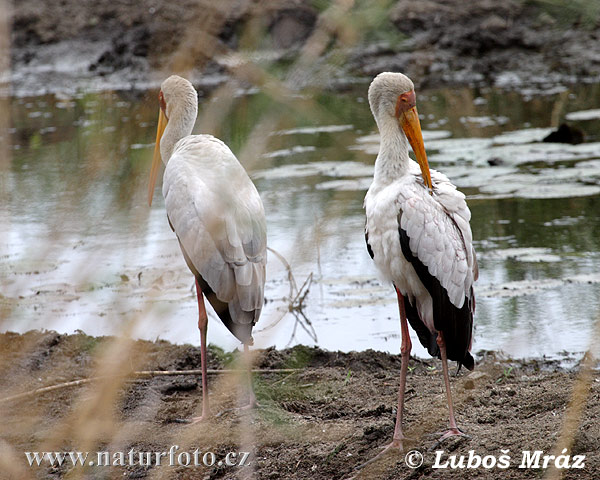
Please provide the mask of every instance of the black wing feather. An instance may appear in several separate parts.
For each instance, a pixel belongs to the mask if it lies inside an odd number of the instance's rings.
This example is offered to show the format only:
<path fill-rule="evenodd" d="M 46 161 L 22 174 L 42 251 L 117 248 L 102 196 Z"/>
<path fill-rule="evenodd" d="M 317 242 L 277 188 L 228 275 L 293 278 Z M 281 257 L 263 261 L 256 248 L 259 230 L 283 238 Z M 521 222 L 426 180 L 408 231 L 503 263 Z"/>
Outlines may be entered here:
<path fill-rule="evenodd" d="M 371 258 L 374 259 L 374 253 L 369 243 L 368 238 L 368 233 L 366 229 L 365 230 L 365 238 L 367 249 L 368 252 Z"/>
<path fill-rule="evenodd" d="M 405 257 L 412 265 L 419 278 L 432 297 L 434 325 L 437 331 L 442 332 L 446 345 L 447 355 L 450 360 L 455 360 L 471 371 L 474 367 L 474 360 L 469 351 L 472 336 L 474 297 L 472 288 L 461 309 L 455 307 L 450 300 L 446 291 L 442 286 L 437 278 L 430 274 L 428 268 L 412 253 L 407 232 L 400 227 L 402 211 L 399 212 L 398 219 L 400 241 L 402 252 Z M 412 326 L 416 331 L 421 343 L 433 355 L 431 345 L 431 338 L 425 335 L 422 330 L 425 326 L 418 316 L 417 307 L 413 307 L 412 318 L 407 316 Z M 411 303 L 405 302 L 405 308 Z M 439 358 L 439 347 L 436 353 Z"/>
<path fill-rule="evenodd" d="M 404 296 L 404 306 L 406 315 L 409 323 L 416 332 L 420 342 L 427 350 L 431 356 L 441 358 L 439 347 L 437 344 L 437 335 L 431 332 L 421 320 L 416 305 L 411 304 L 408 296 Z"/>
<path fill-rule="evenodd" d="M 228 304 L 219 300 L 214 292 L 205 280 L 198 274 L 196 274 L 196 278 L 203 293 L 227 329 L 241 342 L 245 344 L 253 345 L 252 330 L 254 323 L 244 324 L 234 322 L 230 314 Z"/>

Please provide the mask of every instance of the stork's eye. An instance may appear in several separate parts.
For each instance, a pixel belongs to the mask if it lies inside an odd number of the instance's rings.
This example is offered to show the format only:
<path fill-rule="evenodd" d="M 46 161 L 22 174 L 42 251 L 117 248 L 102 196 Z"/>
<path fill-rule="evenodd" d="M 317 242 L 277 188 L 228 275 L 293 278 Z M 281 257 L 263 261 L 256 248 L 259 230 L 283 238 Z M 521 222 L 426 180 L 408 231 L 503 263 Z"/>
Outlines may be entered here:
<path fill-rule="evenodd" d="M 397 118 L 400 113 L 405 112 L 412 108 L 416 106 L 416 99 L 415 94 L 413 89 L 411 91 L 401 94 L 397 97 L 395 115 Z"/>

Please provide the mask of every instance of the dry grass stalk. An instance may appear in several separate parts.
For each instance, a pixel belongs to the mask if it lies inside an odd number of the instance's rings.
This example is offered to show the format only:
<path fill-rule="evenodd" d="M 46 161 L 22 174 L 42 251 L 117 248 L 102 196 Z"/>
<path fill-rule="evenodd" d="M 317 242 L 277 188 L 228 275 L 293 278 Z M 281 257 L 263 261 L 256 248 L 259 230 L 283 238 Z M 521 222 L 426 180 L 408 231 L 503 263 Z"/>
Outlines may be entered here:
<path fill-rule="evenodd" d="M 104 380 L 120 378 L 122 376 L 118 375 L 117 376 L 95 377 L 86 378 L 38 388 L 34 390 L 14 395 L 8 397 L 0 398 L 0 403 L 6 403 L 15 401 L 61 389 L 83 385 Z M 127 381 L 134 381 L 138 379 L 161 376 L 198 375 L 202 373 L 201 369 L 192 369 L 190 370 L 164 371 L 135 371 L 130 376 L 135 378 L 123 377 Z M 250 373 L 259 374 L 263 373 L 278 374 L 294 373 L 300 369 L 252 369 Z M 208 369 L 207 372 L 210 375 L 229 374 L 234 373 L 247 372 L 243 369 Z"/>
<path fill-rule="evenodd" d="M 592 341 L 590 347 L 580 363 L 578 375 L 574 383 L 571 399 L 567 407 L 559 437 L 552 453 L 556 457 L 563 455 L 573 455 L 572 449 L 584 412 L 590 393 L 590 389 L 594 378 L 593 373 L 598 361 L 598 357 L 594 353 L 599 347 L 597 340 L 600 336 L 600 314 L 595 323 L 595 327 L 591 337 Z M 548 470 L 544 478 L 547 480 L 558 480 L 564 477 L 565 472 L 564 468 L 558 469 L 552 461 Z"/>

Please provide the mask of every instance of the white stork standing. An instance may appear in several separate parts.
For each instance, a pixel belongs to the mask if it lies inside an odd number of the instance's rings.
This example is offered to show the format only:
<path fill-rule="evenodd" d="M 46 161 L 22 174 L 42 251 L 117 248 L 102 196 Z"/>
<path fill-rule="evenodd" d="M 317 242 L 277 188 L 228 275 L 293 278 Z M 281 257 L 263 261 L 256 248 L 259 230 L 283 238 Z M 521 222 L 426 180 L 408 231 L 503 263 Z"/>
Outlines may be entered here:
<path fill-rule="evenodd" d="M 168 220 L 178 239 L 185 261 L 195 277 L 199 312 L 198 326 L 200 331 L 203 405 L 201 417 L 193 418 L 194 423 L 210 416 L 207 383 L 206 335 L 208 320 L 203 299 L 204 295 L 226 327 L 243 343 L 245 352 L 252 343 L 252 327 L 259 319 L 264 299 L 266 252 L 266 223 L 263 205 L 256 188 L 235 156 L 223 142 L 210 135 L 190 135 L 196 121 L 198 105 L 197 92 L 189 81 L 174 75 L 163 81 L 159 95 L 160 110 L 156 142 L 148 193 L 151 204 L 161 158 L 166 165 L 163 180 L 163 191 Z M 256 401 L 250 386 L 251 404 Z"/>
<path fill-rule="evenodd" d="M 364 204 L 367 218 L 365 231 L 368 251 L 384 278 L 393 284 L 397 294 L 401 324 L 401 376 L 396 423 L 392 443 L 387 447 L 403 448 L 402 421 L 406 376 L 411 346 L 407 320 L 416 332 L 420 341 L 431 355 L 441 357 L 449 411 L 450 429 L 443 434 L 439 441 L 453 435 L 464 435 L 457 427 L 454 415 L 448 374 L 447 359 L 454 360 L 472 370 L 475 363 L 470 353 L 475 302 L 473 284 L 479 275 L 469 222 L 471 215 L 463 196 L 443 173 L 429 169 L 416 107 L 414 86 L 411 80 L 403 74 L 386 72 L 378 75 L 371 83 L 368 94 L 370 106 L 380 132 L 380 149 L 375 163 L 374 178 L 365 198 Z M 415 154 L 417 163 L 409 158 L 409 143 Z"/>

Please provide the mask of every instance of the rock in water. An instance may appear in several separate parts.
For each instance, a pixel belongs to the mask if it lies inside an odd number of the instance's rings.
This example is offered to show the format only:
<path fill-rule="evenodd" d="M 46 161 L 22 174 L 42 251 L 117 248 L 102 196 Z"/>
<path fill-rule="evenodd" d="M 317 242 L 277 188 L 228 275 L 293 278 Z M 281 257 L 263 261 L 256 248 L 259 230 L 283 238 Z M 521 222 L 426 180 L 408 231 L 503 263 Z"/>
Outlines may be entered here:
<path fill-rule="evenodd" d="M 566 123 L 562 123 L 558 129 L 552 132 L 545 137 L 542 141 L 548 143 L 558 143 L 579 144 L 584 142 L 584 136 L 583 131 L 577 128 L 570 126 Z"/>

